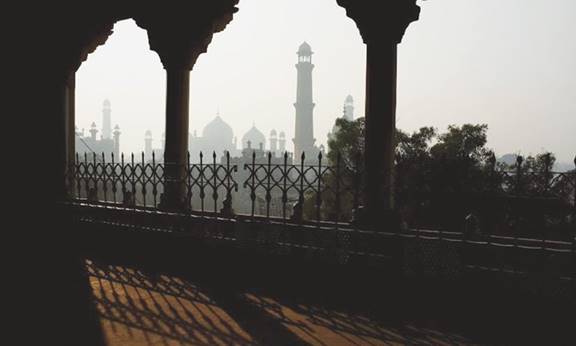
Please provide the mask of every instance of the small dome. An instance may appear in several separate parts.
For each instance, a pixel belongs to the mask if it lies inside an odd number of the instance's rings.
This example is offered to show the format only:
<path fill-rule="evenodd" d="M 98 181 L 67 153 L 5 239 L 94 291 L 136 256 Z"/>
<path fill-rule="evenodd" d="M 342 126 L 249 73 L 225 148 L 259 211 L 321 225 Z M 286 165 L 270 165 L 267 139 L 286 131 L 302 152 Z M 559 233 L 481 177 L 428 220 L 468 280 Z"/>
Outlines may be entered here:
<path fill-rule="evenodd" d="M 216 142 L 225 143 L 231 143 L 234 135 L 231 126 L 226 123 L 220 116 L 216 116 L 212 121 L 205 126 L 202 132 L 202 136 L 206 139 Z"/>
<path fill-rule="evenodd" d="M 149 130 L 148 129 L 145 133 L 145 137 L 150 138 L 152 137 L 152 132 Z"/>
<path fill-rule="evenodd" d="M 103 102 L 103 107 L 106 108 L 110 108 L 111 106 L 111 104 L 109 100 L 107 99 L 106 98 Z"/>
<path fill-rule="evenodd" d="M 353 103 L 353 97 L 350 95 L 348 95 L 345 100 L 346 103 Z"/>
<path fill-rule="evenodd" d="M 94 121 L 91 125 L 91 129 L 92 127 L 93 129 L 97 127 L 96 123 Z"/>
<path fill-rule="evenodd" d="M 299 55 L 303 55 L 308 56 L 313 54 L 311 47 L 307 42 L 305 42 L 301 44 L 297 53 Z"/>
<path fill-rule="evenodd" d="M 242 147 L 244 148 L 248 148 L 248 142 L 250 142 L 253 149 L 258 149 L 261 143 L 264 148 L 266 141 L 266 139 L 263 133 L 259 130 L 253 125 L 251 129 L 247 132 L 246 132 L 242 138 Z"/>
<path fill-rule="evenodd" d="M 282 130 L 279 134 L 280 139 L 281 138 L 285 138 L 285 134 Z"/>
<path fill-rule="evenodd" d="M 275 129 L 273 129 L 272 131 L 271 129 L 270 136 L 271 137 L 276 137 L 277 135 L 277 133 Z"/>
<path fill-rule="evenodd" d="M 117 130 L 119 130 L 119 128 L 120 130 L 119 125 L 115 125 L 114 129 Z"/>

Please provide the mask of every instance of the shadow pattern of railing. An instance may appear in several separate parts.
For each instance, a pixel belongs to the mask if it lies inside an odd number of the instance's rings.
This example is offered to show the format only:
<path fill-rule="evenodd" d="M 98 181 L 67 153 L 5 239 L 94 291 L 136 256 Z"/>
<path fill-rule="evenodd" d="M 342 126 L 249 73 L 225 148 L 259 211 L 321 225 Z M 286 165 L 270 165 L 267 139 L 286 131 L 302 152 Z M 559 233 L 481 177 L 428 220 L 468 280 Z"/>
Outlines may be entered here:
<path fill-rule="evenodd" d="M 113 345 L 128 342 L 167 343 L 174 340 L 187 344 L 209 345 L 220 344 L 252 345 L 264 343 L 324 344 L 323 340 L 329 339 L 337 343 L 362 344 L 383 343 L 403 343 L 416 340 L 423 344 L 452 343 L 463 343 L 467 340 L 459 335 L 411 325 L 394 326 L 361 312 L 341 310 L 321 305 L 322 300 L 314 304 L 267 296 L 258 293 L 219 289 L 218 291 L 211 289 L 209 280 L 200 285 L 186 277 L 169 274 L 151 275 L 135 267 L 106 264 L 89 260 L 85 262 L 85 271 L 91 283 L 94 302 L 99 315 L 102 320 L 105 333 Z"/>

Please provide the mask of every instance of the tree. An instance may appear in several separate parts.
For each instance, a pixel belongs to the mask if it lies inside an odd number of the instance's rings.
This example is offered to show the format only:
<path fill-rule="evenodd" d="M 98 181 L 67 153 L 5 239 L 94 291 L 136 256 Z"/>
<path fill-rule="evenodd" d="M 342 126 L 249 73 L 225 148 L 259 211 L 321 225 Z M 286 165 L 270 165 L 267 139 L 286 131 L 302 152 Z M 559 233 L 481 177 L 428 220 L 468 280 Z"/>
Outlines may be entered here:
<path fill-rule="evenodd" d="M 363 192 L 362 175 L 364 171 L 363 156 L 364 156 L 365 120 L 361 118 L 351 121 L 339 117 L 336 121 L 333 132 L 328 141 L 327 165 L 331 167 L 322 177 L 325 188 L 320 195 L 322 202 L 320 210 L 321 218 L 334 221 L 348 221 L 352 218 L 353 210 L 360 201 Z M 318 195 L 314 193 L 308 195 L 304 204 L 304 216 L 312 219 L 316 218 L 316 203 Z"/>
<path fill-rule="evenodd" d="M 500 169 L 509 170 L 515 167 L 496 162 L 494 152 L 486 147 L 488 125 L 465 124 L 460 126 L 451 125 L 442 133 L 431 127 L 423 127 L 412 133 L 396 131 L 395 176 L 395 197 L 397 208 L 412 227 L 440 228 L 461 231 L 465 217 L 471 213 L 480 214 L 486 221 L 484 225 L 489 228 L 504 220 L 510 203 L 510 191 L 504 178 L 516 179 L 514 174 L 502 174 Z M 325 187 L 320 195 L 312 193 L 307 196 L 305 203 L 305 217 L 316 219 L 318 196 L 322 202 L 320 210 L 321 218 L 329 220 L 350 221 L 356 203 L 362 204 L 363 188 L 362 180 L 363 168 L 365 123 L 363 117 L 353 121 L 338 119 L 333 133 L 328 142 L 327 164 L 331 166 L 322 177 Z M 555 160 L 551 153 L 544 153 L 524 159 L 518 180 L 526 193 L 541 196 L 547 188 L 552 196 L 562 194 L 570 201 L 574 194 L 573 174 L 554 180 L 550 173 Z M 334 188 L 339 185 L 339 194 Z"/>

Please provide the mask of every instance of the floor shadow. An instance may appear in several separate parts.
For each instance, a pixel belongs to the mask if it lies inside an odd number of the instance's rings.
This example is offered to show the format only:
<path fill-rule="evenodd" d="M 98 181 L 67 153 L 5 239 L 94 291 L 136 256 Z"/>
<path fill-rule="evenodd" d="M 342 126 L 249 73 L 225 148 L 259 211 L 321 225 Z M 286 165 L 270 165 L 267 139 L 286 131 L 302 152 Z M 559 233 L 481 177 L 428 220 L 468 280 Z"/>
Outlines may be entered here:
<path fill-rule="evenodd" d="M 309 299 L 297 299 L 267 294 L 261 289 L 241 289 L 221 277 L 215 280 L 204 278 L 195 280 L 186 274 L 175 274 L 156 270 L 152 271 L 129 265 L 119 265 L 86 260 L 85 268 L 92 288 L 93 298 L 98 311 L 106 340 L 108 345 L 356 345 L 384 345 L 393 344 L 446 345 L 469 344 L 468 340 L 459 335 L 411 325 L 392 326 L 363 312 L 355 312 L 323 305 L 321 298 L 316 305 Z"/>

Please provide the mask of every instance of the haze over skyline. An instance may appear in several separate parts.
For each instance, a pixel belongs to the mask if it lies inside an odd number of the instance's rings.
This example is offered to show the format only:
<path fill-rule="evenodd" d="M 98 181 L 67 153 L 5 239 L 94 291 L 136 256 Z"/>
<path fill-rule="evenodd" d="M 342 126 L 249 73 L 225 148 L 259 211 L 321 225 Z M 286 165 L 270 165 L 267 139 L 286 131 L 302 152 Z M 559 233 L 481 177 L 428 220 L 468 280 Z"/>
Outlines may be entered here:
<path fill-rule="evenodd" d="M 572 36 L 576 31 L 576 3 L 570 0 L 539 1 L 511 0 L 505 2 L 494 0 L 433 0 L 419 3 L 422 8 L 420 20 L 410 25 L 399 48 L 397 127 L 411 132 L 423 126 L 433 126 L 443 132 L 449 124 L 485 123 L 489 126 L 488 145 L 500 155 L 507 153 L 535 154 L 545 150 L 554 152 L 560 161 L 571 162 L 576 152 L 576 80 L 572 77 L 576 71 L 576 43 Z M 294 104 L 296 97 L 296 50 L 304 40 L 312 46 L 314 63 L 315 135 L 318 144 L 324 144 L 335 119 L 342 115 L 343 100 L 349 93 L 355 98 L 356 118 L 364 114 L 365 47 L 355 25 L 333 0 L 241 0 L 238 13 L 224 31 L 215 35 L 207 53 L 201 55 L 191 74 L 190 107 L 190 133 L 201 130 L 219 111 L 222 118 L 232 126 L 239 140 L 254 123 L 267 136 L 272 129 L 286 132 L 290 151 L 294 132 Z M 145 130 L 153 130 L 154 147 L 159 147 L 164 126 L 165 72 L 156 53 L 149 50 L 146 33 L 131 20 L 116 23 L 113 35 L 84 62 L 77 75 L 77 126 L 87 130 L 93 121 L 100 127 L 102 103 L 106 98 L 112 102 L 112 124 L 121 126 L 121 150 L 125 152 L 143 151 Z"/>

